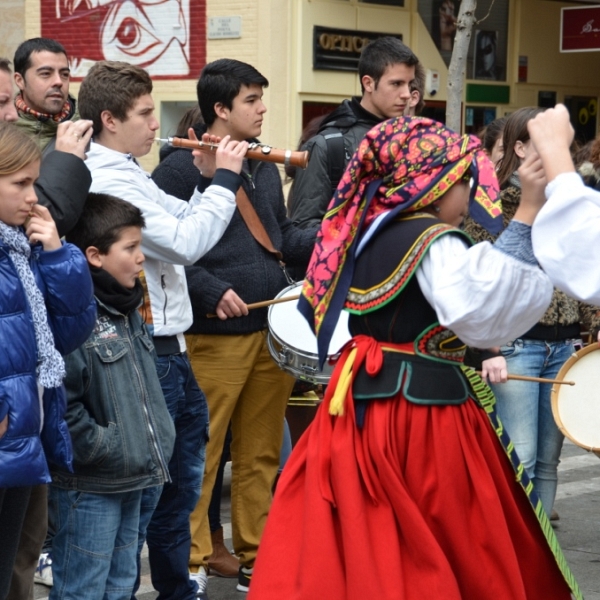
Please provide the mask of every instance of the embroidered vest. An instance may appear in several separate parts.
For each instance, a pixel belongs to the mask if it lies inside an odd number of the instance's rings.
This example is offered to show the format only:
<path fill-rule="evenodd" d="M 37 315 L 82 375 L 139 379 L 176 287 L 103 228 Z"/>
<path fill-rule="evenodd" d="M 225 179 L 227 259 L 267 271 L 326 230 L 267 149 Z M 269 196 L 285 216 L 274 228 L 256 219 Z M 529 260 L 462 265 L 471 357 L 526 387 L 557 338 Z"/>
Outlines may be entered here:
<path fill-rule="evenodd" d="M 403 395 L 410 401 L 423 404 L 460 404 L 468 398 L 468 387 L 460 369 L 466 348 L 453 332 L 440 325 L 435 312 L 424 296 L 414 276 L 419 265 L 433 242 L 443 235 L 452 234 L 467 237 L 463 232 L 425 213 L 417 213 L 404 216 L 390 223 L 369 242 L 358 258 L 352 283 L 344 307 L 350 312 L 349 327 L 352 334 L 366 334 L 378 340 L 407 345 L 407 352 L 384 351 L 384 365 L 376 377 L 369 376 L 363 368 L 356 374 L 353 389 L 354 398 L 358 401 L 395 396 L 403 385 Z"/>

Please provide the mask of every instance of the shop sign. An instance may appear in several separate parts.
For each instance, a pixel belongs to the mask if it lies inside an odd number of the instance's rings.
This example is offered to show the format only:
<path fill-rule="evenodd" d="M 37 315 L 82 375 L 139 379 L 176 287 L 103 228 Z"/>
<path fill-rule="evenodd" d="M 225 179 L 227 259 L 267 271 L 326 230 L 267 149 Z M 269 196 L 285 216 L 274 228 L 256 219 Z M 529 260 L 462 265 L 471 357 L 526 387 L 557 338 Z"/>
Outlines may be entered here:
<path fill-rule="evenodd" d="M 579 52 L 600 51 L 600 6 L 589 6 L 587 7 L 566 7 L 561 9 L 561 27 L 560 52 Z"/>
<path fill-rule="evenodd" d="M 315 25 L 313 33 L 313 69 L 318 70 L 328 70 L 357 71 L 359 58 L 364 47 L 372 41 L 381 37 L 392 36 L 402 40 L 402 35 L 377 32 L 340 29 L 334 29 Z"/>

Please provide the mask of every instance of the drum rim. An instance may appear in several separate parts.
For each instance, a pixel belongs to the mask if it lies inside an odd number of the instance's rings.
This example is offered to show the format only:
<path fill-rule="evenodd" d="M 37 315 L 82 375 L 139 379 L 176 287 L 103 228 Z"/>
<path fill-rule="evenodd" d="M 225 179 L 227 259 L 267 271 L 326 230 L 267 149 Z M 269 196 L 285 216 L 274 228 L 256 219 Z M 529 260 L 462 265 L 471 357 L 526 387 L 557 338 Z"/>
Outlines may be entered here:
<path fill-rule="evenodd" d="M 556 424 L 562 434 L 579 447 L 600 456 L 600 447 L 595 447 L 587 445 L 576 439 L 569 433 L 560 417 L 558 403 L 559 402 L 560 390 L 563 384 L 556 383 L 552 385 L 551 394 L 551 407 L 553 416 Z M 556 377 L 557 380 L 564 381 L 567 374 L 571 367 L 582 358 L 590 353 L 600 349 L 600 343 L 594 342 L 574 352 L 561 367 Z"/>

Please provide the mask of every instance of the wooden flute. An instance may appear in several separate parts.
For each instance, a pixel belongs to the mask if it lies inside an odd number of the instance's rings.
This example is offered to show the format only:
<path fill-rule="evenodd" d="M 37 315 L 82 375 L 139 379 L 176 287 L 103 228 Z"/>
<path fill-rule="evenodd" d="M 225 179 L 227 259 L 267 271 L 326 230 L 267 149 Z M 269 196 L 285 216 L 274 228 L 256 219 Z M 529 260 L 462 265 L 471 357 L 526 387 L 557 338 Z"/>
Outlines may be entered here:
<path fill-rule="evenodd" d="M 287 166 L 291 165 L 305 169 L 307 167 L 309 155 L 307 151 L 297 151 L 277 149 L 267 145 L 254 142 L 250 144 L 246 154 L 247 158 L 251 159 L 277 163 Z M 190 149 L 199 149 L 203 151 L 215 153 L 219 144 L 209 143 L 176 137 L 170 137 L 166 139 L 156 137 L 155 141 L 160 142 L 167 143 L 172 146 Z"/>

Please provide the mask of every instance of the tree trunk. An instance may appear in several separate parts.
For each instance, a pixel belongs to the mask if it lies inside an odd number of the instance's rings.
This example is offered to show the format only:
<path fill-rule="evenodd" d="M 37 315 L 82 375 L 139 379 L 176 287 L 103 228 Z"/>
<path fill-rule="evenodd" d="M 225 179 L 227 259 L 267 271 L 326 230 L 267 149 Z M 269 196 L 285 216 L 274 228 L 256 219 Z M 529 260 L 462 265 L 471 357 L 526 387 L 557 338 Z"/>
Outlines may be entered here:
<path fill-rule="evenodd" d="M 467 57 L 469 45 L 475 20 L 476 0 L 462 0 L 457 20 L 457 29 L 448 72 L 446 120 L 446 125 L 457 132 L 461 132 L 461 105 L 466 71 Z"/>

